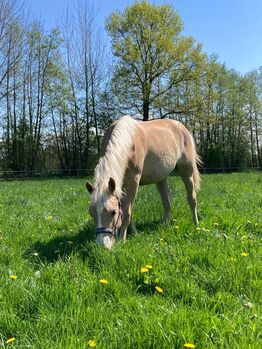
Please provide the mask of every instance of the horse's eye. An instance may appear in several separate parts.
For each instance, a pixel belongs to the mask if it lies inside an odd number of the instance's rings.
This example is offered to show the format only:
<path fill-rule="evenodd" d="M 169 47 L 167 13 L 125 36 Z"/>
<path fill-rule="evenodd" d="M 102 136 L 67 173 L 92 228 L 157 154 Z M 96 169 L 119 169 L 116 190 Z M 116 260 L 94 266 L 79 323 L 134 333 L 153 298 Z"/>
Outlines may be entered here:
<path fill-rule="evenodd" d="M 116 210 L 112 210 L 111 213 L 113 216 L 116 214 Z"/>

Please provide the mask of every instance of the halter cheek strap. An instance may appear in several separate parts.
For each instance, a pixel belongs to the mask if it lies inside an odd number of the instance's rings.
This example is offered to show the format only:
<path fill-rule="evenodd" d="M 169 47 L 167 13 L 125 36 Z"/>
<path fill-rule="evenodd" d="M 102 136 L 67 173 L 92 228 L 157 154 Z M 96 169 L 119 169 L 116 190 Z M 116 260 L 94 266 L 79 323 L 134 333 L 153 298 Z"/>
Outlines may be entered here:
<path fill-rule="evenodd" d="M 119 211 L 117 219 L 113 228 L 101 227 L 96 229 L 96 234 L 109 234 L 116 238 L 117 234 L 117 226 L 120 218 L 122 218 L 122 216 L 121 203 L 119 199 L 118 202 Z"/>

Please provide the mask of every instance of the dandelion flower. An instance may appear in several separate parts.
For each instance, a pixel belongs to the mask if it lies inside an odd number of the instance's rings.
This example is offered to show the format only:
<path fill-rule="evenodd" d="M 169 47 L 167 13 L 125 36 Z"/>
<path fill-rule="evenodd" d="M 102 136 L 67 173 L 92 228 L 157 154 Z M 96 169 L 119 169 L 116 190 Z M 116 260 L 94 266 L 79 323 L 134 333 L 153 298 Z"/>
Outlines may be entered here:
<path fill-rule="evenodd" d="M 144 268 L 151 269 L 153 268 L 153 266 L 148 264 L 144 266 L 146 267 Z"/>
<path fill-rule="evenodd" d="M 160 244 L 165 245 L 166 243 L 163 238 L 160 238 L 159 242 L 160 240 Z"/>
<path fill-rule="evenodd" d="M 148 271 L 150 270 L 146 267 L 142 267 L 140 271 L 142 273 L 150 272 Z"/>
<path fill-rule="evenodd" d="M 17 276 L 15 275 L 10 275 L 10 279 L 12 280 L 16 280 L 17 278 Z"/>
<path fill-rule="evenodd" d="M 155 289 L 157 292 L 162 294 L 163 293 L 163 289 L 161 287 L 157 286 L 156 285 Z"/>
<path fill-rule="evenodd" d="M 94 339 L 90 339 L 88 342 L 89 347 L 94 348 L 96 345 L 96 343 Z"/>
<path fill-rule="evenodd" d="M 99 282 L 104 285 L 107 285 L 108 283 L 109 282 L 105 279 L 100 279 Z"/>
<path fill-rule="evenodd" d="M 6 341 L 6 344 L 9 344 L 15 341 L 16 338 L 14 337 L 10 338 Z"/>
<path fill-rule="evenodd" d="M 46 218 L 46 220 L 51 221 L 53 220 L 53 217 L 50 215 L 49 214 Z"/>
<path fill-rule="evenodd" d="M 246 257 L 249 255 L 247 252 L 243 252 L 242 254 L 241 252 L 241 256 Z"/>
<path fill-rule="evenodd" d="M 196 230 L 199 231 L 202 229 L 199 227 L 197 227 Z"/>
<path fill-rule="evenodd" d="M 196 346 L 194 344 L 190 343 L 185 343 L 184 346 L 186 348 L 195 348 Z"/>

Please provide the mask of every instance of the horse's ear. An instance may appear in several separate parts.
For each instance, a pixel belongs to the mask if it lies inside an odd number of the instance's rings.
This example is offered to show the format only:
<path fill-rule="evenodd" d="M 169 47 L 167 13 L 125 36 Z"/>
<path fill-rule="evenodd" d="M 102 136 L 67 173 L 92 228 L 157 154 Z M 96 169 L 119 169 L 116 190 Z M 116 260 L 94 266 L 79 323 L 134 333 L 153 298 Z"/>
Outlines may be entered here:
<path fill-rule="evenodd" d="M 110 177 L 108 184 L 109 190 L 112 195 L 114 193 L 116 188 L 116 184 L 114 179 Z"/>
<path fill-rule="evenodd" d="M 94 191 L 94 186 L 90 183 L 87 181 L 86 184 L 86 188 L 90 194 Z"/>

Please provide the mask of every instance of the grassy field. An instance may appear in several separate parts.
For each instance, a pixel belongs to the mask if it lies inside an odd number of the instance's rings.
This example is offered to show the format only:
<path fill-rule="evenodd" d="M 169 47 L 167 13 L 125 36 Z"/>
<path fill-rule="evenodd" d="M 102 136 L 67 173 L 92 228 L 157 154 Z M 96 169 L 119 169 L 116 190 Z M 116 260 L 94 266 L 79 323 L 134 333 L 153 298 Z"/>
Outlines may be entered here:
<path fill-rule="evenodd" d="M 134 210 L 134 217 L 139 233 L 129 236 L 126 244 L 118 243 L 112 251 L 106 251 L 97 247 L 94 242 L 93 224 L 87 212 L 89 198 L 85 188 L 85 179 L 0 182 L 0 347 L 9 348 L 65 349 L 70 348 L 146 348 L 183 348 L 187 347 L 206 348 L 262 348 L 261 304 L 262 298 L 262 173 L 206 175 L 202 177 L 202 189 L 198 195 L 200 222 L 199 228 L 194 227 L 181 180 L 177 177 L 169 178 L 173 197 L 173 219 L 170 225 L 161 224 L 162 209 L 159 198 L 154 186 L 140 188 Z"/>

